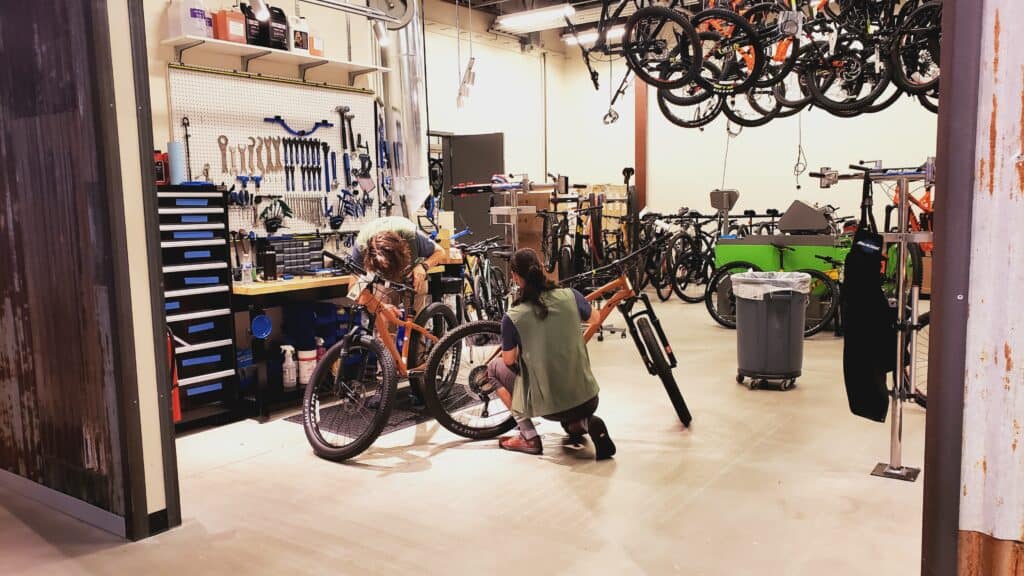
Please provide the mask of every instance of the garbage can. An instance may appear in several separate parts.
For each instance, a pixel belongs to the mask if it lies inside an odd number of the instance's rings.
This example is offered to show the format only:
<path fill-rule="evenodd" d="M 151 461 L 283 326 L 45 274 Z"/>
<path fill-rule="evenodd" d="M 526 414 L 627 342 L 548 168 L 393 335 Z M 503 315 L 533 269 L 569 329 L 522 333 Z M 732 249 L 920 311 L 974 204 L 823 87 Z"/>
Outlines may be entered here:
<path fill-rule="evenodd" d="M 799 272 L 747 272 L 732 275 L 732 285 L 736 301 L 736 322 L 738 365 L 737 382 L 742 383 L 749 377 L 751 390 L 774 381 L 783 391 L 793 386 L 802 369 L 803 346 L 806 308 L 810 289 L 810 275 Z"/>

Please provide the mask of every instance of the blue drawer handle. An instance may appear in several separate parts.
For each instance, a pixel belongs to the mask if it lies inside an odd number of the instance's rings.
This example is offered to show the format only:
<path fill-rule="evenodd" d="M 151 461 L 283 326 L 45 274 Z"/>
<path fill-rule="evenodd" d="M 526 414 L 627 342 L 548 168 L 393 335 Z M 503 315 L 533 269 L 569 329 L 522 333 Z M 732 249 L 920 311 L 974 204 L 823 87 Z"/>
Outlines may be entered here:
<path fill-rule="evenodd" d="M 209 217 L 205 215 L 183 215 L 181 218 L 181 223 L 205 223 L 209 222 Z"/>
<path fill-rule="evenodd" d="M 185 391 L 187 397 L 218 391 L 223 389 L 223 384 L 218 382 L 211 384 L 196 387 L 186 388 Z"/>
<path fill-rule="evenodd" d="M 177 199 L 175 203 L 176 207 L 177 206 L 204 207 L 209 205 L 209 199 Z"/>
<path fill-rule="evenodd" d="M 188 333 L 191 334 L 212 330 L 215 325 L 213 322 L 208 322 L 206 323 L 198 324 L 188 327 Z"/>
<path fill-rule="evenodd" d="M 213 231 L 180 231 L 175 233 L 174 231 L 173 238 L 178 239 L 211 239 L 215 236 Z"/>
<path fill-rule="evenodd" d="M 221 360 L 221 355 L 209 355 L 198 357 L 185 359 L 181 362 L 183 367 L 195 366 L 200 365 L 216 363 Z"/>
<path fill-rule="evenodd" d="M 185 259 L 198 259 L 209 258 L 212 256 L 211 251 L 207 250 L 203 250 L 201 251 L 187 251 L 183 254 Z"/>
<path fill-rule="evenodd" d="M 186 277 L 184 280 L 185 285 L 203 285 L 216 284 L 220 282 L 220 278 L 215 276 L 206 276 L 204 277 Z"/>
<path fill-rule="evenodd" d="M 169 311 L 176 310 L 180 309 L 181 305 L 180 301 L 171 301 L 165 303 L 165 311 Z"/>

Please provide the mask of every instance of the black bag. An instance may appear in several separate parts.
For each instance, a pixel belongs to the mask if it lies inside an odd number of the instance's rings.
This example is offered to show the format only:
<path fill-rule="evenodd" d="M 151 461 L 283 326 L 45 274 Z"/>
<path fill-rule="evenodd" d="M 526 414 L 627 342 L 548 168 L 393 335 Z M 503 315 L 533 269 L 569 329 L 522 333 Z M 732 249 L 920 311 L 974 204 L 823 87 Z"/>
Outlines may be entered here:
<path fill-rule="evenodd" d="M 844 323 L 844 337 L 843 370 L 849 405 L 853 414 L 884 423 L 888 410 L 889 395 L 887 385 L 887 374 L 895 369 L 896 343 L 896 311 L 891 307 L 882 289 L 882 236 L 862 229 L 855 234 L 853 246 L 845 261 L 845 277 L 841 294 Z"/>

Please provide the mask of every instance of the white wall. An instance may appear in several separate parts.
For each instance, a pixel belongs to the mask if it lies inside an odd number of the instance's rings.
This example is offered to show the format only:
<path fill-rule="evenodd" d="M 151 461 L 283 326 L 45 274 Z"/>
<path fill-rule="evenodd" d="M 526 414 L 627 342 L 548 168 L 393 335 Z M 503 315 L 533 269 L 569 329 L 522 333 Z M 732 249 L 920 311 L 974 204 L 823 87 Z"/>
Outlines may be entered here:
<path fill-rule="evenodd" d="M 802 112 L 803 144 L 809 172 L 827 166 L 841 169 L 857 161 L 882 160 L 885 165 L 916 166 L 935 154 L 937 117 L 920 106 L 916 99 L 904 98 L 883 112 L 840 119 L 818 109 Z M 859 183 L 845 182 L 827 190 L 818 189 L 817 181 L 805 175 L 799 179 L 803 189 L 797 190 L 793 169 L 797 156 L 800 118 L 775 119 L 763 127 L 745 129 L 730 142 L 724 187 L 739 189 L 740 198 L 735 210 L 776 208 L 783 211 L 795 199 L 839 206 L 843 215 L 858 215 L 861 189 Z M 656 91 L 651 90 L 648 154 L 648 205 L 657 211 L 673 211 L 684 205 L 700 211 L 710 211 L 709 191 L 721 187 L 726 143 L 726 121 L 723 115 L 702 131 L 677 127 L 664 119 L 657 105 Z M 881 218 L 884 197 L 876 197 L 876 216 Z"/>
<path fill-rule="evenodd" d="M 425 36 L 429 125 L 431 131 L 459 134 L 504 133 L 505 172 L 527 173 L 536 180 L 542 177 L 544 166 L 543 131 L 543 67 L 540 53 L 522 54 L 517 47 L 501 47 L 474 41 L 476 82 L 462 110 L 457 107 L 457 98 L 462 72 L 469 57 L 468 35 L 463 35 L 461 63 L 458 58 L 458 47 L 454 30 L 444 31 L 429 25 Z"/>
<path fill-rule="evenodd" d="M 595 90 L 578 50 L 570 50 L 567 55 L 548 54 L 549 148 L 549 171 L 568 175 L 571 182 L 593 184 L 622 183 L 622 168 L 634 165 L 634 126 L 635 94 L 631 86 L 614 106 L 620 117 L 618 121 L 606 126 L 602 119 L 608 110 L 610 98 L 608 88 L 617 89 L 625 70 L 625 64 L 621 59 L 613 64 L 610 74 L 608 64 L 598 66 L 600 89 Z"/>

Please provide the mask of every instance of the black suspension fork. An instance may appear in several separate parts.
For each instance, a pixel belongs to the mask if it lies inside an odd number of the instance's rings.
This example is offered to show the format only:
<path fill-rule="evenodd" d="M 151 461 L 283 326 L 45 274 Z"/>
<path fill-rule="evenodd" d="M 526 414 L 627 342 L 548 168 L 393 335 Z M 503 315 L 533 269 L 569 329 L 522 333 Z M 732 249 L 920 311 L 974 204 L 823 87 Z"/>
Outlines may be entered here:
<path fill-rule="evenodd" d="M 634 343 L 649 373 L 656 376 L 654 365 L 640 335 L 636 326 L 637 319 L 644 316 L 648 318 L 661 345 L 666 355 L 670 368 L 676 368 L 677 360 L 659 320 L 654 311 L 649 298 L 646 293 L 640 293 L 635 297 L 624 302 L 617 307 L 626 321 L 627 327 Z M 633 308 L 637 301 L 643 302 L 641 309 L 633 312 Z"/>

